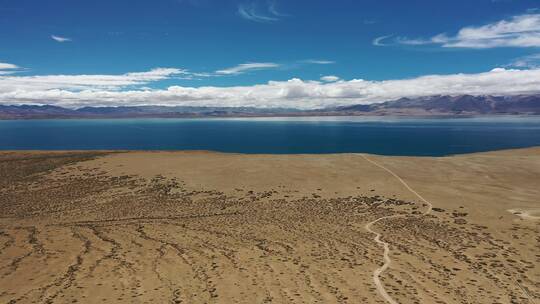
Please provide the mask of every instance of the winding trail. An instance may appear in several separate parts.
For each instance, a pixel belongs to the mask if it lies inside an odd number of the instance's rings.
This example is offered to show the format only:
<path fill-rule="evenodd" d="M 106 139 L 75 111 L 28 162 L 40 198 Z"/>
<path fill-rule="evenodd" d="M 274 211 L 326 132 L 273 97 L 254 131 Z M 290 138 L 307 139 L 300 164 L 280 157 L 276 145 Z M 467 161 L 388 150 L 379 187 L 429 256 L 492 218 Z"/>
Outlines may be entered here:
<path fill-rule="evenodd" d="M 374 241 L 378 244 L 383 245 L 384 249 L 383 258 L 384 264 L 373 272 L 373 281 L 376 286 L 378 292 L 385 301 L 391 304 L 398 304 L 387 292 L 380 279 L 380 275 L 390 266 L 391 262 L 389 255 L 390 251 L 389 244 L 381 240 L 381 233 L 374 231 L 371 227 L 378 222 L 382 220 L 399 217 L 404 215 L 397 214 L 399 215 L 384 216 L 376 219 L 366 224 L 365 229 L 369 232 L 375 235 Z M 369 158 L 365 154 L 360 154 L 361 157 L 372 164 L 384 170 L 393 176 L 411 192 L 427 205 L 427 208 L 423 215 L 429 215 L 432 211 L 433 205 L 414 190 L 400 177 L 395 173 L 389 169 Z"/>

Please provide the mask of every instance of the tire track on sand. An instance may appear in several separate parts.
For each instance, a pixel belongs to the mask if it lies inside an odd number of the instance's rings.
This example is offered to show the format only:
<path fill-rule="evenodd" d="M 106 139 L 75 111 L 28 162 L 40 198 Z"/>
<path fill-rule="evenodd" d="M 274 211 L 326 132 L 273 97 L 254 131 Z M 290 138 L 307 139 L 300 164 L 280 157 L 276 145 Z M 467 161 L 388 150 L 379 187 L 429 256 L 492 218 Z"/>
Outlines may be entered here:
<path fill-rule="evenodd" d="M 382 244 L 384 249 L 383 256 L 384 264 L 373 272 L 373 281 L 380 296 L 387 302 L 391 304 L 398 304 L 387 292 L 380 279 L 381 274 L 390 266 L 391 260 L 389 255 L 390 251 L 389 244 L 381 240 L 381 233 L 374 231 L 371 227 L 380 221 L 393 218 L 399 217 L 404 215 L 392 215 L 390 216 L 384 216 L 376 219 L 366 224 L 365 229 L 369 232 L 375 235 L 374 241 L 378 244 Z M 400 177 L 395 173 L 382 165 L 370 159 L 365 154 L 360 154 L 361 157 L 372 164 L 382 169 L 390 174 L 398 180 L 406 189 L 412 193 L 428 206 L 423 215 L 429 215 L 432 211 L 433 205 L 414 190 Z"/>

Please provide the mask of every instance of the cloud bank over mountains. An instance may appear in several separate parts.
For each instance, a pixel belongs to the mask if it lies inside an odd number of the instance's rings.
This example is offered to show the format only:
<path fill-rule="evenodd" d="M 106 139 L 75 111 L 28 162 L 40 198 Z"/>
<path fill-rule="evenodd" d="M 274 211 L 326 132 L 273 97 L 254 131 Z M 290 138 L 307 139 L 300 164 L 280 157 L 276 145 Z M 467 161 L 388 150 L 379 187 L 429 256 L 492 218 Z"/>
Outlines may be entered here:
<path fill-rule="evenodd" d="M 245 86 L 220 87 L 210 86 L 195 87 L 171 86 L 165 89 L 151 89 L 146 86 L 159 81 L 189 75 L 189 71 L 177 68 L 159 68 L 144 72 L 128 73 L 120 75 L 61 75 L 27 76 L 0 75 L 0 104 L 44 104 L 75 108 L 86 106 L 123 106 L 148 105 L 235 107 L 245 106 L 263 108 L 274 108 L 279 107 L 303 109 L 309 109 L 360 104 L 371 104 L 406 97 L 417 97 L 439 95 L 511 95 L 540 93 L 540 69 L 509 69 L 497 68 L 488 72 L 472 74 L 430 75 L 408 79 L 374 81 L 359 79 L 341 80 L 336 76 L 328 76 L 316 81 L 295 78 L 285 81 L 270 81 L 264 84 Z"/>
<path fill-rule="evenodd" d="M 261 84 L 244 86 L 240 85 L 226 87 L 210 86 L 191 87 L 175 85 L 162 89 L 154 89 L 163 80 L 196 79 L 211 77 L 231 77 L 256 71 L 295 69 L 308 65 L 330 65 L 336 62 L 323 59 L 310 59 L 291 62 L 247 62 L 209 72 L 199 73 L 180 68 L 158 68 L 143 72 L 134 72 L 117 75 L 42 75 L 25 76 L 18 73 L 26 70 L 14 64 L 0 61 L 0 104 L 43 104 L 74 108 L 89 106 L 137 106 L 142 105 L 232 107 L 281 108 L 312 109 L 329 107 L 379 103 L 404 97 L 412 98 L 439 95 L 503 95 L 540 94 L 540 54 L 536 52 L 515 59 L 504 67 L 481 73 L 471 74 L 429 75 L 414 78 L 377 81 L 361 79 L 344 80 L 337 74 L 318 75 L 316 80 L 307 80 L 296 78 L 284 81 L 270 81 Z M 454 34 L 440 33 L 428 38 L 411 38 L 395 35 L 380 36 L 372 41 L 373 45 L 381 47 L 392 45 L 434 45 L 446 48 L 488 49 L 501 47 L 522 48 L 540 48 L 540 13 L 536 10 L 531 10 L 526 13 L 486 24 L 463 27 Z M 261 1 L 245 2 L 238 7 L 240 16 L 248 20 L 258 22 L 272 22 L 286 16 L 277 10 L 274 1 Z M 69 38 L 54 35 L 50 37 L 58 42 L 69 42 Z"/>

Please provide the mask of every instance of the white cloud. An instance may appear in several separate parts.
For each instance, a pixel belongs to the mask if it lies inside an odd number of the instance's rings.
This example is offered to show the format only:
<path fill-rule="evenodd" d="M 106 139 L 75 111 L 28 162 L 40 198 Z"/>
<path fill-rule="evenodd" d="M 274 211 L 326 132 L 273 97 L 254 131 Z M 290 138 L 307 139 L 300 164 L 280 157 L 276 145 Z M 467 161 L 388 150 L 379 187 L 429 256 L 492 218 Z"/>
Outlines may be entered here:
<path fill-rule="evenodd" d="M 253 7 L 252 6 L 248 6 L 240 5 L 238 9 L 238 11 L 239 15 L 243 17 L 245 19 L 257 22 L 271 22 L 279 20 L 278 18 L 264 15 L 257 13 Z"/>
<path fill-rule="evenodd" d="M 431 40 L 427 40 L 420 38 L 411 39 L 407 37 L 397 37 L 393 40 L 396 42 L 400 44 L 411 45 L 422 45 L 435 43 Z"/>
<path fill-rule="evenodd" d="M 79 90 L 96 89 L 116 90 L 125 87 L 145 84 L 156 81 L 163 80 L 175 75 L 182 75 L 190 73 L 184 70 L 173 68 L 159 68 L 144 72 L 140 72 L 128 73 L 120 75 L 56 75 L 22 76 L 4 76 L 0 77 L 0 93 L 8 91 L 38 91 L 58 89 L 62 89 L 75 91 Z"/>
<path fill-rule="evenodd" d="M 481 95 L 497 95 L 540 94 L 540 69 L 515 70 L 498 68 L 488 72 L 472 74 L 431 75 L 416 78 L 400 80 L 372 81 L 357 79 L 334 82 L 308 81 L 295 78 L 287 81 L 273 81 L 263 84 L 249 86 L 215 87 L 211 86 L 195 87 L 172 86 L 165 89 L 144 90 L 147 83 L 181 74 L 184 70 L 174 69 L 157 69 L 147 72 L 118 75 L 0 76 L 0 104 L 50 104 L 69 107 L 139 105 L 216 106 L 230 107 L 249 106 L 265 108 L 282 107 L 309 109 L 333 106 L 376 103 L 406 97 L 416 97 L 438 95 L 458 95 L 462 94 Z"/>
<path fill-rule="evenodd" d="M 377 38 L 373 39 L 372 44 L 376 46 L 385 46 L 388 44 L 383 43 L 383 41 L 393 36 L 394 35 L 383 35 L 385 36 L 375 37 Z"/>
<path fill-rule="evenodd" d="M 336 63 L 335 61 L 316 59 L 307 59 L 305 60 L 300 60 L 292 62 L 277 63 L 269 62 L 252 62 L 240 64 L 233 67 L 228 68 L 215 71 L 214 74 L 207 74 L 207 76 L 216 76 L 233 75 L 237 75 L 251 71 L 260 70 L 277 69 L 281 68 L 288 69 L 296 69 L 301 67 L 307 64 L 322 65 L 327 65 Z"/>
<path fill-rule="evenodd" d="M 0 62 L 0 70 L 5 70 L 18 69 L 19 67 L 17 65 L 6 63 Z"/>
<path fill-rule="evenodd" d="M 71 38 L 63 37 L 55 35 L 51 35 L 51 39 L 55 40 L 56 41 L 61 43 L 65 42 L 69 42 L 73 40 Z"/>
<path fill-rule="evenodd" d="M 540 53 L 535 53 L 537 54 L 533 54 L 517 58 L 513 60 L 510 64 L 506 65 L 506 67 L 523 68 L 540 68 Z"/>
<path fill-rule="evenodd" d="M 238 5 L 238 14 L 245 19 L 256 22 L 264 23 L 271 22 L 279 21 L 281 17 L 289 16 L 282 13 L 277 10 L 275 1 L 269 1 L 271 0 L 265 2 L 255 1 L 248 3 Z"/>
<path fill-rule="evenodd" d="M 277 9 L 277 5 L 276 1 L 272 0 L 268 0 L 267 5 L 268 3 L 268 11 L 275 16 L 281 17 L 285 17 L 289 16 L 288 14 L 284 14 L 284 13 L 278 11 Z"/>
<path fill-rule="evenodd" d="M 540 14 L 524 14 L 526 15 L 515 16 L 508 20 L 504 20 L 494 23 L 478 27 L 467 27 L 460 30 L 456 36 L 445 40 L 443 36 L 443 46 L 448 47 L 492 48 L 493 47 L 536 47 L 540 46 Z"/>
<path fill-rule="evenodd" d="M 0 75 L 6 75 L 15 73 L 21 71 L 19 70 L 23 70 L 18 66 L 13 64 L 0 62 Z"/>
<path fill-rule="evenodd" d="M 448 48 L 475 48 L 477 49 L 503 47 L 540 47 L 540 14 L 532 11 L 526 14 L 514 16 L 508 19 L 495 22 L 480 26 L 471 26 L 465 27 L 459 30 L 456 35 L 450 36 L 445 33 L 439 34 L 427 39 L 421 38 L 396 37 L 393 41 L 398 44 L 415 45 L 424 45 L 433 44 Z M 382 36 L 373 41 L 374 45 L 385 46 L 381 42 L 389 36 Z"/>
<path fill-rule="evenodd" d="M 275 69 L 281 67 L 281 65 L 276 63 L 267 62 L 263 63 L 258 63 L 254 62 L 256 63 L 248 63 L 240 64 L 236 66 L 220 70 L 215 71 L 216 74 L 229 75 L 235 75 L 247 72 L 249 71 L 267 69 Z"/>
<path fill-rule="evenodd" d="M 308 59 L 301 62 L 304 62 L 302 63 L 314 64 L 325 65 L 330 64 L 334 64 L 335 62 L 336 61 L 326 60 Z"/>
<path fill-rule="evenodd" d="M 340 80 L 340 78 L 336 76 L 332 75 L 327 75 L 329 76 L 324 76 L 320 78 L 322 80 L 320 81 L 329 82 L 334 82 Z"/>

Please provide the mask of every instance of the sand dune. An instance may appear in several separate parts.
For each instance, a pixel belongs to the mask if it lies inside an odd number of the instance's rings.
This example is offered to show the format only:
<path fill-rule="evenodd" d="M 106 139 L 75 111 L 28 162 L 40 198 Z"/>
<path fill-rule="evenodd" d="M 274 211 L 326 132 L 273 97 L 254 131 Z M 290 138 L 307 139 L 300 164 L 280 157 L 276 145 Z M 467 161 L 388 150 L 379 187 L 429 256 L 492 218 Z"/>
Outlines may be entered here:
<path fill-rule="evenodd" d="M 201 152 L 0 152 L 0 303 L 393 303 L 538 303 L 540 299 L 540 223 L 534 212 L 540 208 L 540 149 L 524 149 L 436 158 L 366 156 L 358 154 L 320 155 L 250 155 Z M 383 244 L 387 244 L 389 264 L 384 270 Z M 378 277 L 384 293 L 377 287 L 373 272 L 382 269 Z"/>

